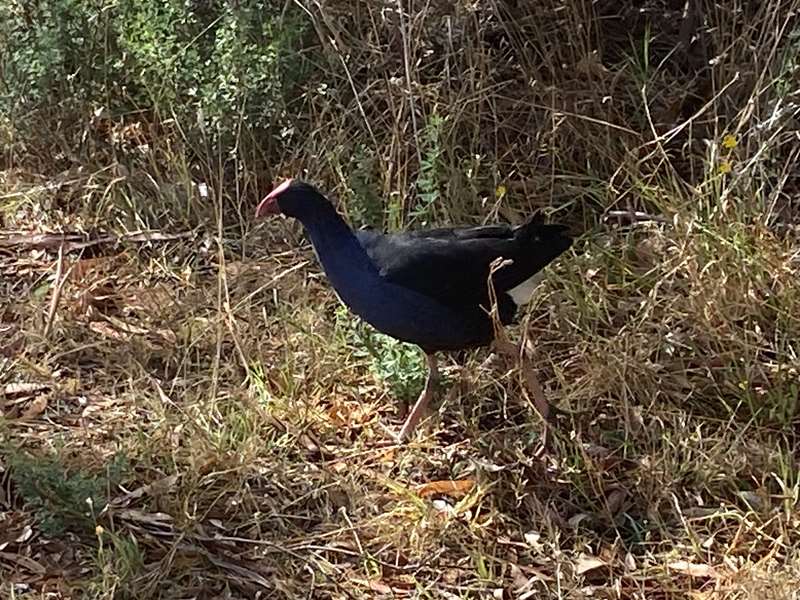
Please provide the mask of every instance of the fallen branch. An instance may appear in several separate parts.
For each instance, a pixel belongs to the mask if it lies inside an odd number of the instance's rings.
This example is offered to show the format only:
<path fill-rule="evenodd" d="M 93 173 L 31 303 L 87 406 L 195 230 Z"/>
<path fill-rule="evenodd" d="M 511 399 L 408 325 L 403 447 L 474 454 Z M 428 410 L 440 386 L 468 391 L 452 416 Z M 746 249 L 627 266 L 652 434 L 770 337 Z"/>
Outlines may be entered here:
<path fill-rule="evenodd" d="M 107 234 L 92 238 L 89 234 L 73 233 L 35 233 L 13 232 L 0 232 L 0 248 L 14 248 L 56 250 L 63 248 L 63 253 L 68 253 L 98 245 L 107 244 L 157 242 L 174 241 L 193 237 L 195 232 L 164 233 L 159 231 L 143 230 L 119 235 Z"/>
<path fill-rule="evenodd" d="M 621 224 L 627 224 L 632 225 L 648 223 L 655 223 L 672 224 L 671 220 L 665 217 L 657 215 L 652 215 L 644 212 L 623 210 L 612 210 L 605 213 L 603 220 L 607 222 L 614 218 Z"/>
<path fill-rule="evenodd" d="M 49 337 L 56 314 L 62 290 L 72 270 L 71 265 L 65 277 L 63 272 L 64 264 L 64 246 L 59 246 L 56 270 L 53 287 L 53 292 L 44 327 L 43 336 L 46 340 Z"/>

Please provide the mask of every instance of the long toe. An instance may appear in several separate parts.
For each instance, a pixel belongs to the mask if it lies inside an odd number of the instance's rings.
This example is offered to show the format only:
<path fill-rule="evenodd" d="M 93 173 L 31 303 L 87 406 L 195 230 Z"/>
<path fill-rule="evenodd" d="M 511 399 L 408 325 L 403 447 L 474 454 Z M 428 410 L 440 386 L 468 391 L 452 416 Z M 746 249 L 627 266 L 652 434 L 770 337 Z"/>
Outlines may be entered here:
<path fill-rule="evenodd" d="M 417 426 L 427 411 L 428 406 L 433 396 L 436 385 L 438 381 L 438 363 L 434 355 L 426 354 L 426 358 L 428 366 L 428 374 L 425 385 L 418 399 L 405 421 L 398 436 L 399 440 L 403 442 L 409 439 L 414 432 Z"/>
<path fill-rule="evenodd" d="M 422 393 L 404 422 L 402 427 L 398 435 L 398 441 L 404 442 L 411 438 L 419 423 L 427 412 L 428 406 L 430 402 L 432 394 L 429 390 L 425 389 Z"/>

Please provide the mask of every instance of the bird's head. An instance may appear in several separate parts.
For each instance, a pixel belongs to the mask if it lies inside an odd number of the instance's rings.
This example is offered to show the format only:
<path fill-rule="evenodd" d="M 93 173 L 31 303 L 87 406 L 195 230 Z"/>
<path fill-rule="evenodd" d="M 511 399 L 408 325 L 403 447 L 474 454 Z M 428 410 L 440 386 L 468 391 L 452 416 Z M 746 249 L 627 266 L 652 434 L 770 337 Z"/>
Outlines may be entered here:
<path fill-rule="evenodd" d="M 327 199 L 312 185 L 300 180 L 292 179 L 287 179 L 261 200 L 256 210 L 255 217 L 259 218 L 270 214 L 281 214 L 300 219 L 314 214 L 327 207 L 332 207 Z"/>

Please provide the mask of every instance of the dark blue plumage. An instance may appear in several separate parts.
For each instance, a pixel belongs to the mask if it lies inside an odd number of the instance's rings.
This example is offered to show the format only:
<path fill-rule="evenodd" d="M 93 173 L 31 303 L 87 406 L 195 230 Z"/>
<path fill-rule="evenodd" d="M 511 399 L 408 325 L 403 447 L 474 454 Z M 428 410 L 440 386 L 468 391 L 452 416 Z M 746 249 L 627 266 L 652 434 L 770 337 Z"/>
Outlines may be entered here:
<path fill-rule="evenodd" d="M 428 354 L 431 373 L 424 395 L 428 393 L 436 368 L 431 354 L 443 350 L 457 350 L 489 344 L 493 339 L 488 282 L 492 262 L 499 258 L 510 259 L 511 263 L 497 270 L 492 277 L 501 323 L 506 324 L 513 322 L 518 305 L 527 301 L 532 291 L 534 275 L 571 246 L 564 226 L 539 224 L 532 221 L 517 227 L 505 225 L 435 229 L 389 234 L 372 231 L 353 232 L 323 195 L 307 183 L 289 179 L 262 200 L 257 209 L 256 216 L 279 213 L 296 218 L 303 224 L 325 273 L 342 301 L 356 314 L 380 331 L 400 340 L 418 345 Z"/>

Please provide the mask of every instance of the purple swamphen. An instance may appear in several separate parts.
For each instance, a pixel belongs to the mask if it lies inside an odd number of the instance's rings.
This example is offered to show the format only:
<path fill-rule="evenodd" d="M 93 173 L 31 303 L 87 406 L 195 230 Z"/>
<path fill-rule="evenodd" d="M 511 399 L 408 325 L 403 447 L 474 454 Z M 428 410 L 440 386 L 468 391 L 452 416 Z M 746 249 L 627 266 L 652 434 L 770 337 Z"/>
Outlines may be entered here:
<path fill-rule="evenodd" d="M 512 324 L 518 307 L 528 302 L 533 292 L 539 271 L 570 247 L 572 241 L 563 225 L 546 225 L 533 222 L 514 227 L 505 224 L 433 229 L 384 234 L 369 230 L 353 231 L 323 194 L 306 182 L 289 179 L 268 194 L 257 206 L 256 218 L 271 214 L 281 214 L 298 219 L 304 227 L 327 277 L 341 300 L 357 315 L 378 330 L 399 340 L 417 345 L 425 351 L 429 373 L 422 393 L 403 424 L 399 437 L 403 441 L 413 433 L 432 396 L 438 377 L 436 352 L 459 350 L 489 345 L 497 341 L 491 313 L 493 294 L 497 309 L 496 317 L 503 325 Z M 533 383 L 537 408 L 546 422 L 550 411 L 535 377 L 529 374 L 528 381 Z M 506 344 L 500 351 L 513 354 Z M 494 293 L 490 294 L 489 275 Z M 501 266 L 497 259 L 505 259 Z"/>

